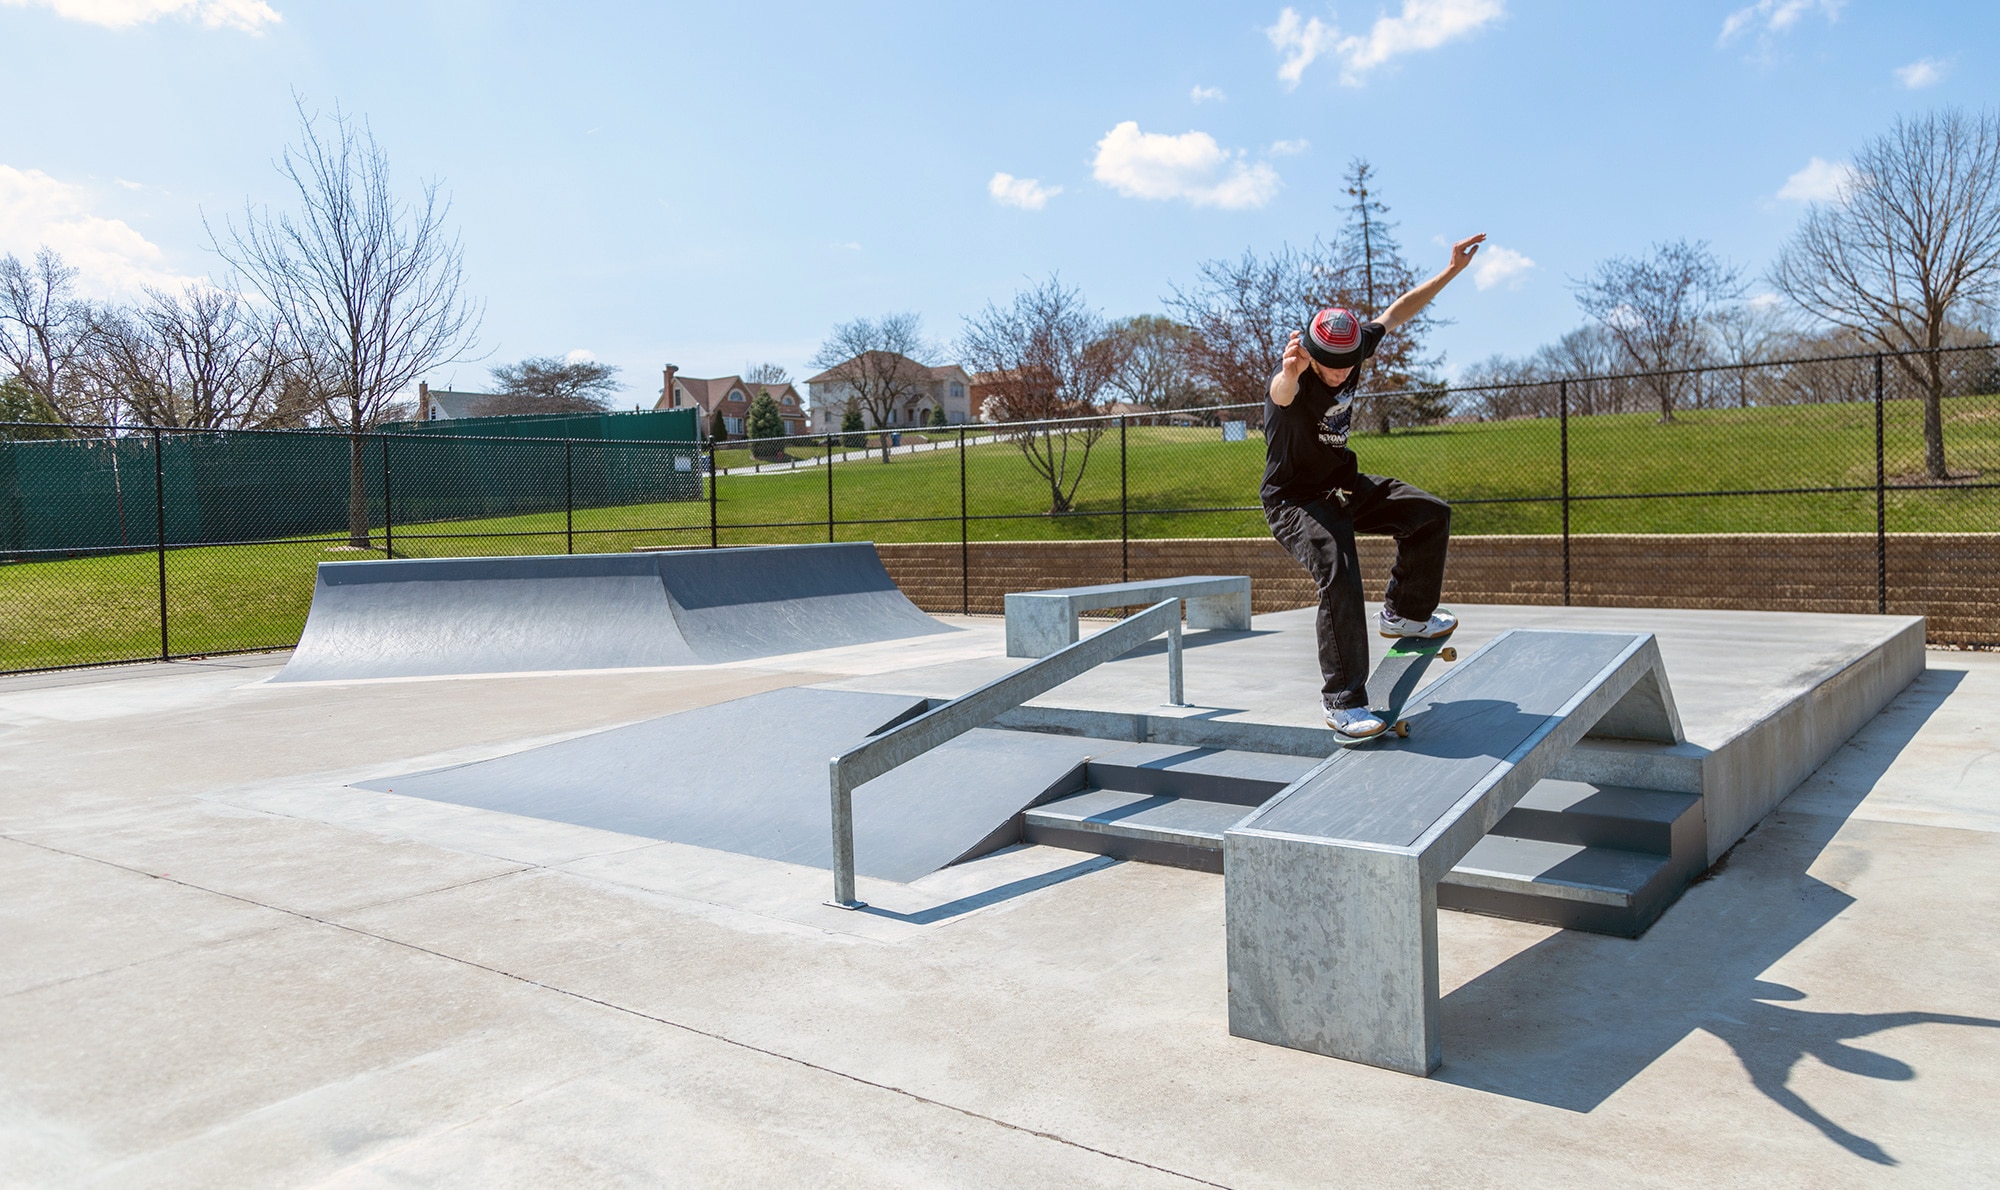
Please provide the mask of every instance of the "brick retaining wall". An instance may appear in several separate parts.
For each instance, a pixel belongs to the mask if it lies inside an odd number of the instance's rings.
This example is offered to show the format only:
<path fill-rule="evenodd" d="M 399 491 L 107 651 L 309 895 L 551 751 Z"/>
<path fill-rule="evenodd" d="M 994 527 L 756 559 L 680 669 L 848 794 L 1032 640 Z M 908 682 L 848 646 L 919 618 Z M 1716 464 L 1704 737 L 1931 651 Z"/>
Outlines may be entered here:
<path fill-rule="evenodd" d="M 1702 608 L 1864 613 L 1877 610 L 1876 539 L 1870 534 L 1718 534 L 1714 535 L 1592 535 L 1571 537 L 1571 592 L 1577 606 Z M 885 566 L 906 594 L 926 611 L 958 612 L 969 602 L 970 612 L 999 614 L 1006 592 L 1198 573 L 1245 574 L 1252 576 L 1255 613 L 1311 605 L 1317 597 L 1305 572 L 1275 541 L 1265 538 L 1133 540 L 1126 556 L 1119 541 L 970 543 L 970 583 L 965 582 L 959 544 L 879 544 Z M 1931 644 L 1993 644 L 2000 637 L 2000 534 L 1896 534 L 1888 538 L 1888 611 L 1927 616 Z M 1549 536 L 1465 536 L 1453 539 L 1444 592 L 1447 602 L 1560 605 L 1563 591 L 1562 538 Z M 1379 599 L 1394 549 L 1387 539 L 1363 538 L 1358 543 L 1368 598 Z"/>

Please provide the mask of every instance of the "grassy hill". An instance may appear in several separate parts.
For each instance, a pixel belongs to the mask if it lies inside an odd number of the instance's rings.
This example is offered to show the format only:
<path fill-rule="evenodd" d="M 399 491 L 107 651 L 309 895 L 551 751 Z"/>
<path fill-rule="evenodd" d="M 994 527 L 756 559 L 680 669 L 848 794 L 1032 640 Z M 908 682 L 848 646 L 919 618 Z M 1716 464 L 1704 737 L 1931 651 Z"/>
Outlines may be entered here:
<path fill-rule="evenodd" d="M 1605 494 L 1873 487 L 1875 414 L 1872 405 L 1819 405 L 1684 413 L 1668 426 L 1637 414 L 1571 420 L 1572 532 L 1868 532 L 1874 529 L 1873 491 L 1669 499 L 1591 499 Z M 1353 439 L 1364 471 L 1398 476 L 1454 501 L 1458 534 L 1556 533 L 1560 526 L 1559 424 L 1536 420 L 1443 426 Z M 0 566 L 0 670 L 158 655 L 156 560 L 151 553 Z M 317 562 L 376 555 L 346 551 L 343 538 L 171 550 L 167 557 L 170 646 L 176 654 L 290 644 L 303 625 Z M 1256 504 L 1263 463 L 1262 438 L 1227 444 L 1215 428 L 1133 427 L 1126 434 L 1124 469 L 1134 537 L 1254 536 L 1266 531 Z M 1051 517 L 1048 487 L 1008 442 L 976 444 L 964 451 L 969 535 L 976 540 L 1116 538 L 1120 531 L 1120 450 L 1115 428 L 1095 442 L 1072 513 Z M 832 471 L 838 540 L 957 541 L 960 531 L 960 457 L 956 450 L 836 463 Z M 1886 510 L 1890 532 L 1990 531 L 2000 524 L 2000 496 L 1986 484 L 2000 482 L 2000 397 L 1948 401 L 1945 433 L 1952 470 L 1970 477 L 1954 491 L 1891 491 Z M 813 470 L 721 476 L 717 491 L 722 544 L 823 541 L 827 535 L 827 472 Z M 563 552 L 565 517 L 557 512 L 396 528 L 396 554 L 405 557 Z M 613 552 L 644 545 L 708 543 L 708 504 L 683 502 L 580 510 L 573 516 L 577 552 Z M 1922 451 L 1919 404 L 1893 401 L 1885 412 L 1886 470 L 1893 484 L 1920 476 Z"/>

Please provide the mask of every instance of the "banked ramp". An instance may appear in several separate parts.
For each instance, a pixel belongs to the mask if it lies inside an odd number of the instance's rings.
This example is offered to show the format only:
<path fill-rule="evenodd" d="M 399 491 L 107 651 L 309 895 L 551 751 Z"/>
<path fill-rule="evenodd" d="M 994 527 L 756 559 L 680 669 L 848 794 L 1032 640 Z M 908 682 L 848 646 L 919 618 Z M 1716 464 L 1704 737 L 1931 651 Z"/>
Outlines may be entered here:
<path fill-rule="evenodd" d="M 897 588 L 870 542 L 615 554 L 321 562 L 307 622 L 293 657 L 275 680 L 288 682 L 709 664 L 954 631 L 918 609 Z"/>

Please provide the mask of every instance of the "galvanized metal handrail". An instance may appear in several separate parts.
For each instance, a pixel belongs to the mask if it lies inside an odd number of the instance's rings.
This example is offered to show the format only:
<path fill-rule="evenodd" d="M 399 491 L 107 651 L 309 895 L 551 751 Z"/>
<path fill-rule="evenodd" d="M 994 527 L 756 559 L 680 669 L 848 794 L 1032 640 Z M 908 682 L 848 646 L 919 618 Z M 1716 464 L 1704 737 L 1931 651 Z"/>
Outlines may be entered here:
<path fill-rule="evenodd" d="M 829 760 L 835 893 L 830 904 L 851 909 L 863 907 L 855 894 L 853 791 L 859 786 L 995 718 L 1101 664 L 1117 658 L 1164 633 L 1168 635 L 1169 705 L 1183 705 L 1181 598 L 1159 602 L 1108 629 L 1081 640 L 967 694 L 893 728 Z"/>

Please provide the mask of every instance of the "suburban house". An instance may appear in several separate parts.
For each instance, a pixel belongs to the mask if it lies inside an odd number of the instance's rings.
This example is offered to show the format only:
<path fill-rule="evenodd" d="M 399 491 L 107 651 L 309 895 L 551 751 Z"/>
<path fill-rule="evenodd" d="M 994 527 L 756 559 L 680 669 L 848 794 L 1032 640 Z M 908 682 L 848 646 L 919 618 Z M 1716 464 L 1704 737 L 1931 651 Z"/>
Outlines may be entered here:
<path fill-rule="evenodd" d="M 905 356 L 877 353 L 890 356 L 899 371 L 906 371 L 915 381 L 909 394 L 888 411 L 886 427 L 877 427 L 875 412 L 856 403 L 867 428 L 917 428 L 929 423 L 932 409 L 943 408 L 947 424 L 957 425 L 973 421 L 970 377 L 959 365 L 925 366 Z M 861 356 L 808 378 L 812 422 L 815 432 L 838 432 L 849 403 L 856 395 L 855 386 L 848 378 Z"/>
<path fill-rule="evenodd" d="M 699 411 L 701 432 L 707 434 L 715 413 L 720 409 L 727 437 L 740 438 L 745 436 L 750 403 L 758 394 L 768 392 L 778 406 L 787 437 L 809 433 L 808 416 L 797 388 L 790 382 L 752 383 L 735 376 L 704 379 L 679 375 L 677 366 L 669 364 L 663 368 L 663 385 L 654 409 L 694 408 Z"/>
<path fill-rule="evenodd" d="M 415 421 L 445 420 L 493 415 L 496 411 L 492 406 L 495 394 L 463 392 L 430 388 L 426 382 L 419 382 Z"/>

